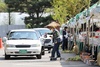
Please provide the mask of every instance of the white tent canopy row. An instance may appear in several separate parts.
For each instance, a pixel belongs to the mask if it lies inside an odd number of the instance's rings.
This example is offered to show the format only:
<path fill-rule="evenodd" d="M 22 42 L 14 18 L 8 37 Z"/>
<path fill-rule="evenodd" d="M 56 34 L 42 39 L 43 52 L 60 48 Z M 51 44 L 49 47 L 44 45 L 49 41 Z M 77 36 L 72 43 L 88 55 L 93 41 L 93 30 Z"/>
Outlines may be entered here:
<path fill-rule="evenodd" d="M 90 20 L 91 23 L 98 22 L 100 22 L 100 4 L 97 3 L 95 4 L 89 8 L 89 9 L 82 12 L 78 14 L 73 18 L 70 19 L 68 25 L 69 23 L 70 27 L 73 27 L 74 24 L 74 26 L 78 24 L 77 23 L 81 24 L 86 23 Z M 89 16 L 84 16 L 84 12 L 86 15 L 89 13 Z M 78 17 L 78 21 L 77 19 Z"/>
<path fill-rule="evenodd" d="M 89 14 L 93 16 L 93 18 L 100 19 L 100 6 L 95 7 L 97 8 L 92 9 L 91 13 Z"/>
<path fill-rule="evenodd" d="M 90 21 L 92 23 L 96 23 L 97 26 L 100 27 L 100 5 L 99 3 L 96 7 L 91 10 L 90 15 L 91 16 Z"/>

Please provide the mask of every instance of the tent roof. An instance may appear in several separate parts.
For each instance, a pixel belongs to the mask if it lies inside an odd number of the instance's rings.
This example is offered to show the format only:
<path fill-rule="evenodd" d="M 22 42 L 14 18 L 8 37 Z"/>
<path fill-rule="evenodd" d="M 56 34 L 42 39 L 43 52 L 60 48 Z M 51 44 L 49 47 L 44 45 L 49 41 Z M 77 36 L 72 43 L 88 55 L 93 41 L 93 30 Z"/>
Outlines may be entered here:
<path fill-rule="evenodd" d="M 90 7 L 88 8 L 90 9 L 87 9 L 77 14 L 72 20 L 72 17 L 69 21 L 69 23 L 73 23 L 73 19 L 78 20 L 82 19 L 82 16 L 84 20 L 84 16 L 89 16 L 91 13 L 91 11 L 92 13 L 95 8 L 95 12 L 96 11 L 96 7 L 99 5 L 98 2 L 96 3 Z M 99 8 L 98 11 L 100 10 Z M 98 12 L 96 12 L 96 13 L 97 13 Z M 99 15 L 99 14 L 98 13 L 98 15 Z"/>
<path fill-rule="evenodd" d="M 60 24 L 56 22 L 52 21 L 54 22 L 52 22 L 44 27 L 56 27 L 54 28 L 59 27 L 60 27 Z"/>

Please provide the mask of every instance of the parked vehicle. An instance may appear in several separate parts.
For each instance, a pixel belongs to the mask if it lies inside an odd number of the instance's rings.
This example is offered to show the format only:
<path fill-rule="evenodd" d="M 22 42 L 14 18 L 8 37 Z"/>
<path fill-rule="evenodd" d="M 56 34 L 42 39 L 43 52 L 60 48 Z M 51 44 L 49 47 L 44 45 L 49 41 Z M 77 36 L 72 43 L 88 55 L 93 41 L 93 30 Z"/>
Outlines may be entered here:
<path fill-rule="evenodd" d="M 4 37 L 3 39 L 4 45 L 5 59 L 9 59 L 11 55 L 12 56 L 35 56 L 38 58 L 36 59 L 41 59 L 42 57 L 43 52 L 44 54 L 44 46 L 41 44 L 43 44 L 43 40 L 35 30 L 31 29 L 16 29 L 18 30 L 13 30 L 9 31 L 8 36 L 9 37 Z"/>
<path fill-rule="evenodd" d="M 51 31 L 50 29 L 46 28 L 34 28 L 34 30 L 40 33 L 41 37 L 43 37 L 45 41 L 44 44 L 45 48 L 49 50 L 54 46 L 51 36 L 52 36 Z"/>

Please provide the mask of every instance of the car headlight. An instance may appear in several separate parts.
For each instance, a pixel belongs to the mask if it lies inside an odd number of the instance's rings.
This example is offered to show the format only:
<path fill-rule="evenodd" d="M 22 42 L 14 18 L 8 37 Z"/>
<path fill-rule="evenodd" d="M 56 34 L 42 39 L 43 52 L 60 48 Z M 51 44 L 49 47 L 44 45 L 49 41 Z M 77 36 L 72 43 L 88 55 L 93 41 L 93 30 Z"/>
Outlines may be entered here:
<path fill-rule="evenodd" d="M 44 38 L 40 38 L 40 41 L 43 42 L 44 42 Z"/>
<path fill-rule="evenodd" d="M 35 44 L 31 45 L 31 47 L 39 47 L 41 45 L 39 44 Z"/>
<path fill-rule="evenodd" d="M 7 47 L 15 47 L 15 45 L 9 45 L 11 44 L 7 45 L 5 46 Z"/>

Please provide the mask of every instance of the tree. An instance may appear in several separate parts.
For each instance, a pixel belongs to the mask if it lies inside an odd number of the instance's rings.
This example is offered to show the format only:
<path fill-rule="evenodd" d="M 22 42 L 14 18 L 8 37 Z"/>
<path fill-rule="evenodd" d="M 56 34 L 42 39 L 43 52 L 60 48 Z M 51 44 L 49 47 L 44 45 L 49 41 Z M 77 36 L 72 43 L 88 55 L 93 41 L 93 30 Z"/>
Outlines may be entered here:
<path fill-rule="evenodd" d="M 91 4 L 89 5 L 92 5 L 100 0 L 91 0 Z"/>
<path fill-rule="evenodd" d="M 4 12 L 7 11 L 7 6 L 4 2 L 0 2 L 0 12 Z"/>
<path fill-rule="evenodd" d="M 53 0 L 51 3 L 53 7 L 53 14 L 55 15 L 52 15 L 53 19 L 56 20 L 62 24 L 62 23 L 66 21 L 67 12 L 66 11 L 66 6 L 68 5 L 65 4 L 67 0 Z"/>
<path fill-rule="evenodd" d="M 39 1 L 35 0 L 37 1 L 34 0 L 34 1 L 31 7 L 28 8 L 28 15 L 29 13 L 30 17 L 26 18 L 26 23 L 27 25 L 30 21 L 32 23 L 31 27 L 37 27 L 38 26 L 39 28 L 39 25 L 43 26 L 44 25 L 45 27 L 44 23 L 45 25 L 48 21 L 49 20 L 45 20 L 48 18 L 43 18 L 42 16 L 46 8 L 52 7 L 51 6 L 50 1 L 48 0 L 41 0 Z M 50 17 L 50 16 L 49 15 L 49 17 Z"/>
<path fill-rule="evenodd" d="M 38 27 L 40 24 L 42 26 L 44 23 L 44 21 L 47 22 L 46 18 L 43 18 L 42 16 L 46 8 L 52 7 L 51 6 L 50 1 L 52 0 L 5 0 L 5 1 L 8 5 L 11 12 L 13 11 L 16 12 L 14 11 L 18 12 L 22 12 L 21 13 L 25 12 L 29 14 L 30 16 L 25 18 L 25 23 L 29 25 L 31 27 Z"/>
<path fill-rule="evenodd" d="M 73 17 L 80 12 L 84 10 L 83 9 L 87 8 L 89 4 L 90 0 L 54 0 L 51 2 L 54 10 L 53 9 L 54 16 L 53 14 L 53 19 L 58 20 L 61 24 L 64 23 L 72 17 Z"/>

